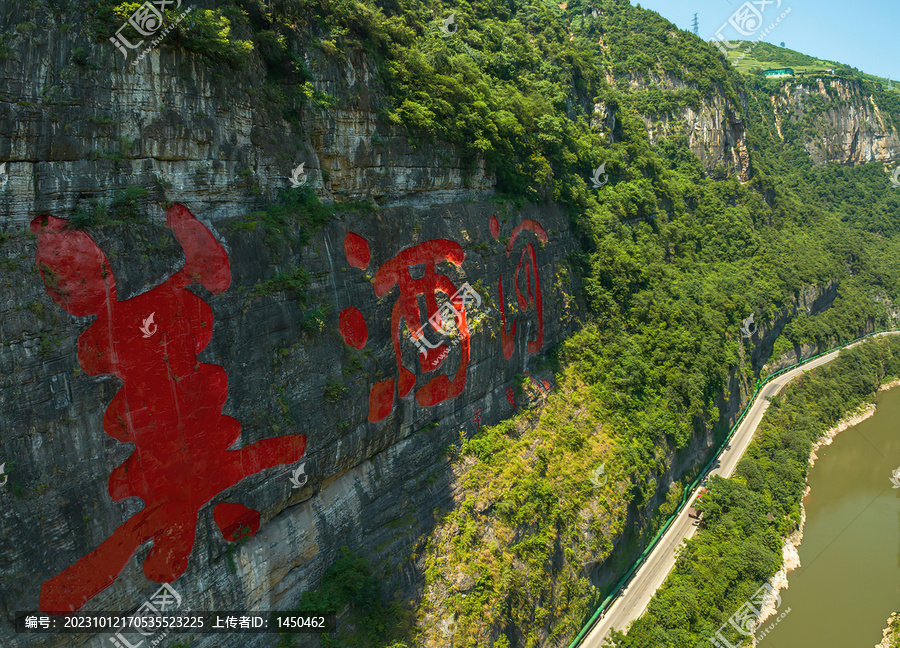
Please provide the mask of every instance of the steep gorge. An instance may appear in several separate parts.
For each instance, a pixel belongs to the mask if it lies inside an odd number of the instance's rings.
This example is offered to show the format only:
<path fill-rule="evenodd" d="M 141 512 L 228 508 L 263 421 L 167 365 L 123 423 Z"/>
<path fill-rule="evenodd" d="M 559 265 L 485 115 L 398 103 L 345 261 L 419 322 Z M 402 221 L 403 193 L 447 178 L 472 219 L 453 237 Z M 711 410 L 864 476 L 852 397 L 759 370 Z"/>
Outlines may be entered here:
<path fill-rule="evenodd" d="M 76 358 L 77 339 L 91 321 L 67 314 L 49 298 L 35 263 L 36 240 L 26 226 L 38 214 L 73 217 L 106 205 L 128 214 L 117 222 L 96 221 L 88 230 L 109 258 L 121 300 L 142 294 L 181 266 L 181 252 L 162 216 L 172 203 L 184 203 L 218 238 L 229 254 L 232 283 L 222 295 L 195 289 L 214 314 L 212 340 L 199 359 L 225 369 L 229 396 L 223 413 L 241 422 L 242 445 L 284 434 L 306 434 L 305 484 L 296 490 L 289 481 L 294 465 L 253 474 L 215 500 L 237 501 L 262 513 L 260 531 L 234 546 L 222 539 L 209 507 L 202 510 L 187 572 L 173 584 L 193 609 L 287 609 L 317 585 L 344 545 L 369 559 L 387 595 L 417 608 L 424 645 L 444 645 L 439 625 L 448 591 L 427 578 L 429 547 L 459 533 L 445 517 L 473 498 L 480 539 L 501 547 L 527 536 L 527 526 L 502 530 L 490 519 L 494 483 L 467 484 L 475 460 L 458 456 L 457 443 L 546 401 L 544 392 L 558 388 L 550 352 L 589 321 L 581 263 L 573 260 L 589 239 L 545 185 L 538 203 L 499 196 L 496 174 L 483 161 L 448 143 L 433 144 L 383 115 L 392 105 L 373 58 L 360 48 L 342 58 L 310 43 L 300 52 L 319 98 L 286 115 L 271 107 L 259 60 L 232 79 L 203 58 L 180 49 L 156 49 L 134 67 L 123 65 L 113 45 L 61 26 L 58 13 L 21 3 L 2 19 L 6 56 L 0 60 L 0 156 L 9 178 L 0 194 L 0 311 L 0 461 L 9 465 L 0 518 L 1 643 L 12 646 L 96 645 L 97 637 L 13 635 L 10 613 L 37 608 L 41 584 L 94 549 L 142 505 L 111 501 L 106 479 L 132 450 L 103 433 L 103 414 L 120 386 L 116 378 L 87 376 Z M 647 474 L 647 495 L 638 497 L 625 481 L 605 507 L 596 502 L 582 517 L 585 547 L 553 547 L 551 572 L 561 577 L 541 601 L 515 602 L 536 612 L 517 627 L 487 622 L 479 631 L 486 641 L 512 636 L 523 646 L 533 632 L 541 645 L 555 645 L 573 633 L 592 596 L 583 583 L 609 587 L 645 542 L 673 483 L 691 471 L 739 411 L 750 390 L 749 374 L 764 364 L 782 327 L 800 310 L 813 314 L 830 306 L 837 288 L 825 281 L 786 298 L 797 306 L 761 324 L 759 340 L 741 370 L 731 368 L 716 418 L 692 420 L 694 435 L 680 450 L 661 443 L 656 456 L 663 470 Z M 467 282 L 480 294 L 486 316 L 472 331 L 463 393 L 433 406 L 421 406 L 414 395 L 427 381 L 411 340 L 398 328 L 403 366 L 414 371 L 417 387 L 402 398 L 392 395 L 389 415 L 373 423 L 372 387 L 400 374 L 390 324 L 399 289 L 377 296 L 374 272 L 405 250 L 436 239 L 456 242 L 465 254 L 461 263 L 434 264 L 458 288 Z M 752 176 L 739 108 L 723 92 L 679 113 L 637 115 L 652 145 L 669 135 L 684 135 L 708 174 L 719 164 L 743 182 Z M 815 126 L 826 146 L 809 152 L 814 162 L 895 159 L 897 132 L 877 118 L 878 106 L 848 85 L 840 113 L 829 113 Z M 140 570 L 148 545 L 144 545 L 111 587 L 94 597 L 85 609 L 135 610 L 156 587 Z M 577 407 L 584 385 L 569 375 L 548 411 L 578 413 L 569 420 L 602 453 L 618 423 Z M 315 195 L 291 208 L 327 212 L 322 225 L 280 218 L 271 209 L 301 162 Z M 633 138 L 615 102 L 584 102 L 596 107 L 597 133 Z M 357 307 L 367 322 L 367 344 L 356 350 L 340 335 L 339 314 Z M 274 646 L 273 635 L 217 636 L 186 636 L 193 646 Z M 345 245 L 350 232 L 366 240 L 372 259 L 355 268 Z M 509 424 L 527 439 L 543 415 L 535 409 Z M 458 595 L 472 592 L 480 575 L 447 573 Z M 453 377 L 463 356 L 460 342 L 439 371 Z M 546 460 L 535 445 L 520 460 L 532 470 Z M 589 579 L 576 585 L 560 576 L 572 568 Z M 785 121 L 787 107 L 776 102 L 770 117 Z M 502 333 L 516 327 L 505 357 Z M 530 222 L 541 225 L 546 241 L 533 229 L 515 229 Z M 89 65 L 77 62 L 77 49 L 87 48 Z M 501 323 L 500 278 L 505 291 Z M 804 97 L 792 94 L 796 111 Z"/>

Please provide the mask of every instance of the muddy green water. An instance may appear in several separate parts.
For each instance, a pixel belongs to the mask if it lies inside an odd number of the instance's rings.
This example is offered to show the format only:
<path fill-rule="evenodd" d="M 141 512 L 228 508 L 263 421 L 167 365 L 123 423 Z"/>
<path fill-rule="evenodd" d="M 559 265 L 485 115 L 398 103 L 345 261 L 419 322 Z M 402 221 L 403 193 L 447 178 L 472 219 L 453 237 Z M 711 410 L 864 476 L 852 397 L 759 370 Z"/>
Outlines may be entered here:
<path fill-rule="evenodd" d="M 900 611 L 900 490 L 892 487 L 891 474 L 900 464 L 900 386 L 877 395 L 877 410 L 874 416 L 838 434 L 831 445 L 818 449 L 818 458 L 809 475 L 810 492 L 805 501 L 807 517 L 802 543 L 799 548 L 801 566 L 788 575 L 789 588 L 782 591 L 782 602 L 776 614 L 764 622 L 756 637 L 790 607 L 790 612 L 757 644 L 761 648 L 874 648 L 882 639 L 882 632 L 891 613 Z"/>

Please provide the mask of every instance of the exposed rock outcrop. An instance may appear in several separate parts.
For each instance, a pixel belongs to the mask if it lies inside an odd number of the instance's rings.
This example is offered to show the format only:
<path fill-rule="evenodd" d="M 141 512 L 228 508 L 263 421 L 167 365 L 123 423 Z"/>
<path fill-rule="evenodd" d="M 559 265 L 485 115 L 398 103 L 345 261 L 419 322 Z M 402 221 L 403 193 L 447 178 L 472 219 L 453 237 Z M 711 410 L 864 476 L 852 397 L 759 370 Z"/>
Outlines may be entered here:
<path fill-rule="evenodd" d="M 844 164 L 856 164 L 878 160 L 887 162 L 900 158 L 900 134 L 890 116 L 879 107 L 872 96 L 863 91 L 857 83 L 836 78 L 824 80 L 819 78 L 814 83 L 785 81 L 781 95 L 776 95 L 773 102 L 780 129 L 787 120 L 803 128 L 803 144 L 816 165 L 833 162 Z"/>

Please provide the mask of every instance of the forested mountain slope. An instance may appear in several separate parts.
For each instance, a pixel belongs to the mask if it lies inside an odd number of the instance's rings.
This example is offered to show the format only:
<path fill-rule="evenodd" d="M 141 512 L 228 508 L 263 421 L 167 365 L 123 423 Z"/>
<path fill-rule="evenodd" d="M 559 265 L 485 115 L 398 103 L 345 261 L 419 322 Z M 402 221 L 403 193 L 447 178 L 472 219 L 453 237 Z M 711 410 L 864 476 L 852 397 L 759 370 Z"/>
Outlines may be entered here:
<path fill-rule="evenodd" d="M 283 470 L 239 483 L 227 496 L 252 500 L 263 516 L 257 536 L 227 545 L 204 508 L 189 568 L 174 584 L 193 605 L 218 609 L 332 607 L 341 612 L 340 638 L 284 637 L 302 646 L 445 646 L 557 646 L 570 639 L 643 547 L 740 410 L 769 358 L 805 354 L 895 323 L 900 273 L 899 205 L 886 164 L 897 159 L 900 106 L 894 96 L 850 74 L 813 83 L 741 77 L 712 45 L 623 0 L 555 4 L 514 0 L 440 6 L 412 0 L 212 0 L 166 8 L 167 37 L 134 67 L 107 40 L 138 7 L 106 0 L 36 0 L 16 5 L 0 26 L 0 158 L 8 162 L 9 182 L 0 194 L 2 333 L 3 457 L 15 456 L 2 532 L 2 577 L 29 576 L 0 594 L 4 610 L 35 609 L 41 584 L 95 548 L 131 512 L 109 500 L 106 475 L 126 456 L 102 434 L 103 412 L 116 390 L 79 372 L 75 341 L 90 321 L 61 314 L 38 275 L 28 221 L 42 213 L 69 218 L 107 250 L 124 296 L 139 295 L 181 258 L 159 215 L 174 202 L 184 203 L 216 230 L 230 254 L 234 286 L 210 301 L 217 327 L 205 359 L 223 366 L 232 384 L 226 411 L 242 423 L 244 444 L 278 433 L 306 433 L 309 482 L 293 490 Z M 440 271 L 475 288 L 492 312 L 453 349 L 455 368 L 471 358 L 462 391 L 444 399 L 390 394 L 390 409 L 372 393 L 417 356 L 410 340 L 396 337 L 395 291 L 383 290 L 374 273 L 409 248 L 434 240 L 455 242 L 467 260 Z M 154 588 L 136 562 L 93 602 L 103 610 L 136 607 Z M 367 336 L 348 335 L 346 311 L 359 305 L 369 321 Z M 303 160 L 310 184 L 294 190 L 286 179 Z M 526 235 L 535 261 L 514 266 Z M 0 632 L 14 646 L 37 645 L 3 627 Z M 31 566 L 25 546 L 40 547 L 47 560 Z M 748 339 L 740 329 L 751 313 L 759 329 Z M 215 636 L 197 636 L 190 645 L 211 647 Z M 25 527 L 40 506 L 44 527 Z M 273 645 L 261 634 L 245 645 Z"/>

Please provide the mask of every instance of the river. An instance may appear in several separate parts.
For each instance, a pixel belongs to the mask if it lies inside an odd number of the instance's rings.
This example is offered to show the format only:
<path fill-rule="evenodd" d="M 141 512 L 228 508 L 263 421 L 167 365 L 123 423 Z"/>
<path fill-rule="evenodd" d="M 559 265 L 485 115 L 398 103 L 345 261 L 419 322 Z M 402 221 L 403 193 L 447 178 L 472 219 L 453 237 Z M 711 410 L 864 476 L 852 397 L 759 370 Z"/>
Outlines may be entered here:
<path fill-rule="evenodd" d="M 880 642 L 889 615 L 900 610 L 900 490 L 892 487 L 891 474 L 900 464 L 900 388 L 894 388 L 877 395 L 877 411 L 872 417 L 838 434 L 832 444 L 817 450 L 818 458 L 809 475 L 810 492 L 805 501 L 807 518 L 799 553 L 801 566 L 788 575 L 789 589 L 781 591 L 782 601 L 777 612 L 762 625 L 766 628 L 790 607 L 790 612 L 759 642 L 759 648 L 872 648 Z"/>

